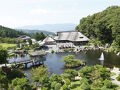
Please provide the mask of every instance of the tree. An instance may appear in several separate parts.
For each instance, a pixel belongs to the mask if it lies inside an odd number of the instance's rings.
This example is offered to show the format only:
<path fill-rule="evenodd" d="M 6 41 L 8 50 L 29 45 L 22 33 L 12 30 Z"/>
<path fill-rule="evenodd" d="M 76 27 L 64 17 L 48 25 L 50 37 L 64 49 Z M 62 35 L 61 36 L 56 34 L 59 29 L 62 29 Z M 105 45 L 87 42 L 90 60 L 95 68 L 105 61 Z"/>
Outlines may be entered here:
<path fill-rule="evenodd" d="M 40 40 L 42 40 L 46 38 L 45 34 L 42 32 L 40 34 Z"/>
<path fill-rule="evenodd" d="M 50 78 L 49 77 L 51 84 L 53 82 L 57 82 L 61 84 L 63 84 L 62 76 L 60 75 L 52 74 Z"/>
<path fill-rule="evenodd" d="M 32 90 L 32 89 L 29 83 L 29 79 L 27 78 L 17 78 L 13 80 L 12 81 L 12 82 L 9 86 L 9 90 L 14 90 L 12 89 L 17 90 Z"/>
<path fill-rule="evenodd" d="M 51 88 L 54 89 L 56 84 L 58 83 L 55 81 L 53 82 L 51 82 Z"/>
<path fill-rule="evenodd" d="M 110 70 L 109 70 L 106 68 L 99 68 L 100 76 L 103 80 L 108 79 L 109 81 L 110 77 L 110 73 L 111 74 Z"/>
<path fill-rule="evenodd" d="M 112 82 L 111 81 L 106 79 L 104 82 L 104 86 L 108 87 L 106 88 L 111 88 L 112 86 Z"/>
<path fill-rule="evenodd" d="M 8 77 L 9 81 L 11 81 L 16 78 L 20 78 L 25 77 L 24 72 L 18 69 L 16 69 L 12 68 L 7 74 L 7 79 Z"/>
<path fill-rule="evenodd" d="M 33 40 L 29 39 L 28 40 L 29 45 L 32 45 L 32 41 Z"/>
<path fill-rule="evenodd" d="M 120 35 L 117 35 L 115 39 L 112 44 L 113 48 L 118 49 L 115 51 L 120 51 Z"/>
<path fill-rule="evenodd" d="M 66 84 L 65 83 L 62 87 L 63 90 L 70 90 L 70 87 Z"/>
<path fill-rule="evenodd" d="M 59 84 L 58 82 L 55 86 L 55 90 L 60 90 L 61 86 L 60 82 Z"/>
<path fill-rule="evenodd" d="M 85 17 L 87 18 L 82 18 L 80 21 L 80 23 L 77 27 L 76 25 L 76 30 L 81 32 L 87 36 L 88 37 L 92 39 L 94 38 L 98 39 L 98 40 L 106 43 L 110 43 L 110 45 L 113 41 L 114 39 L 115 41 L 116 36 L 120 34 L 120 15 L 118 14 L 120 14 L 119 10 L 120 12 L 120 7 L 118 6 L 113 6 L 109 7 L 103 11 L 98 13 L 96 13 L 90 16 Z"/>
<path fill-rule="evenodd" d="M 86 90 L 90 90 L 90 87 L 88 82 L 83 82 L 81 86 L 80 87 L 81 89 Z"/>
<path fill-rule="evenodd" d="M 80 76 L 83 78 L 85 78 L 89 79 L 91 76 L 91 74 L 90 73 L 95 69 L 91 66 L 92 67 L 86 66 L 82 68 L 79 72 L 80 72 Z"/>
<path fill-rule="evenodd" d="M 6 50 L 2 48 L 0 48 L 0 64 L 4 64 L 8 63 L 7 59 L 8 55 L 7 50 Z"/>
<path fill-rule="evenodd" d="M 38 31 L 35 35 L 35 38 L 37 41 L 45 39 L 45 37 L 46 37 L 44 33 L 42 31 L 39 35 Z"/>
<path fill-rule="evenodd" d="M 68 78 L 70 80 L 74 80 L 75 76 L 78 76 L 78 72 L 76 70 L 72 69 L 68 69 L 64 71 L 66 72 L 63 74 L 63 78 L 65 79 Z"/>
<path fill-rule="evenodd" d="M 80 83 L 80 85 L 81 89 L 85 90 L 89 90 L 94 89 L 92 90 L 96 89 L 95 90 L 102 88 L 107 88 L 112 89 L 112 87 L 113 89 L 112 84 L 110 80 L 110 74 L 111 74 L 109 70 L 108 69 L 103 67 L 104 66 L 99 65 L 95 65 L 93 66 L 86 66 L 82 68 L 79 72 L 80 72 L 80 76 L 82 77 L 82 80 L 80 80 L 81 85 Z M 105 87 L 103 87 L 104 84 Z"/>
<path fill-rule="evenodd" d="M 6 43 L 15 44 L 20 42 L 21 41 L 16 38 L 12 38 L 4 37 L 6 38 L 0 37 L 0 42 L 2 43 Z"/>
<path fill-rule="evenodd" d="M 7 89 L 8 85 L 8 81 L 6 73 L 1 69 L 3 68 L 0 68 L 0 90 L 4 88 L 5 89 Z"/>
<path fill-rule="evenodd" d="M 55 81 L 51 83 L 51 89 L 56 90 L 60 90 L 61 86 L 62 86 L 61 83 L 58 83 Z"/>
<path fill-rule="evenodd" d="M 0 26 L 0 37 L 5 38 L 7 37 L 12 38 L 16 38 L 21 35 L 26 35 L 28 34 L 21 32 L 23 31 L 17 31 L 14 29 L 9 28 L 2 26 Z"/>
<path fill-rule="evenodd" d="M 43 86 L 44 86 L 44 84 L 48 83 L 49 77 L 48 79 L 49 73 L 50 72 L 48 72 L 46 67 L 42 66 L 39 67 L 34 69 L 32 69 L 31 73 L 33 81 L 36 83 L 36 87 L 38 87 L 39 83 Z"/>
<path fill-rule="evenodd" d="M 35 38 L 38 42 L 40 39 L 40 37 L 38 31 L 35 35 Z"/>
<path fill-rule="evenodd" d="M 74 59 L 76 58 L 72 55 L 70 55 L 62 57 L 63 60 L 61 60 L 65 62 L 65 67 L 69 68 L 78 67 L 79 67 L 81 62 L 80 61 L 79 59 Z"/>

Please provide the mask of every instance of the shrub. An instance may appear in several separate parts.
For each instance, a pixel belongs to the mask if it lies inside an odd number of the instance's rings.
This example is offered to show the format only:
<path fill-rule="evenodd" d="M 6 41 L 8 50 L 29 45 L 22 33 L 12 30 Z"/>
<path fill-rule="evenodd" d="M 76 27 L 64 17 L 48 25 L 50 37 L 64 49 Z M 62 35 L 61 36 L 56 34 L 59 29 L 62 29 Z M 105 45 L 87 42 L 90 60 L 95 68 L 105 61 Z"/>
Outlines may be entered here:
<path fill-rule="evenodd" d="M 74 80 L 75 76 L 78 76 L 78 72 L 76 70 L 72 69 L 67 69 L 66 71 L 65 69 L 65 74 L 67 74 L 66 78 L 69 78 L 70 80 Z"/>
<path fill-rule="evenodd" d="M 108 87 L 106 88 L 111 88 L 112 84 L 112 82 L 111 81 L 106 79 L 104 82 L 104 86 Z"/>
<path fill-rule="evenodd" d="M 30 47 L 28 46 L 26 46 L 22 49 L 26 50 L 30 50 Z"/>
<path fill-rule="evenodd" d="M 71 68 L 78 67 L 80 66 L 80 60 L 78 59 L 74 59 L 76 58 L 72 55 L 70 55 L 62 57 L 63 60 L 61 60 L 65 62 L 65 65 L 63 65 L 67 68 Z"/>
<path fill-rule="evenodd" d="M 68 49 L 64 49 L 64 52 L 68 53 L 70 51 Z"/>
<path fill-rule="evenodd" d="M 61 86 L 60 82 L 59 84 L 58 82 L 55 86 L 55 90 L 60 90 Z"/>
<path fill-rule="evenodd" d="M 65 80 L 66 85 L 70 85 L 70 80 L 68 79 Z"/>
<path fill-rule="evenodd" d="M 112 76 L 116 75 L 116 73 L 112 72 L 110 76 Z"/>
<path fill-rule="evenodd" d="M 88 82 L 83 82 L 81 86 L 80 87 L 81 89 L 86 90 L 90 90 L 90 87 Z"/>
<path fill-rule="evenodd" d="M 35 48 L 41 46 L 37 43 L 35 44 L 33 44 L 32 47 Z"/>
<path fill-rule="evenodd" d="M 74 50 L 74 48 L 69 49 L 71 50 L 72 53 Z"/>
<path fill-rule="evenodd" d="M 65 84 L 64 84 L 62 88 L 64 90 L 70 90 L 69 86 Z"/>
<path fill-rule="evenodd" d="M 51 88 L 54 89 L 56 84 L 58 83 L 55 81 L 51 83 Z"/>
<path fill-rule="evenodd" d="M 51 50 L 51 53 L 54 53 L 54 50 Z"/>
<path fill-rule="evenodd" d="M 42 90 L 49 90 L 45 87 L 42 87 Z"/>
<path fill-rule="evenodd" d="M 107 90 L 106 86 L 104 86 L 100 89 L 103 90 Z"/>
<path fill-rule="evenodd" d="M 14 79 L 13 79 L 11 84 L 9 86 L 9 90 L 14 90 L 12 89 L 17 90 L 31 90 L 31 85 L 30 87 L 28 78 L 16 78 Z"/>
<path fill-rule="evenodd" d="M 118 77 L 115 78 L 119 81 L 120 81 L 120 73 Z"/>
<path fill-rule="evenodd" d="M 11 66 L 11 69 L 14 69 L 15 67 L 15 65 L 13 63 Z"/>
<path fill-rule="evenodd" d="M 9 52 L 8 57 L 12 57 L 15 56 L 15 53 L 10 53 Z"/>
<path fill-rule="evenodd" d="M 82 63 L 86 63 L 86 60 L 82 60 Z"/>

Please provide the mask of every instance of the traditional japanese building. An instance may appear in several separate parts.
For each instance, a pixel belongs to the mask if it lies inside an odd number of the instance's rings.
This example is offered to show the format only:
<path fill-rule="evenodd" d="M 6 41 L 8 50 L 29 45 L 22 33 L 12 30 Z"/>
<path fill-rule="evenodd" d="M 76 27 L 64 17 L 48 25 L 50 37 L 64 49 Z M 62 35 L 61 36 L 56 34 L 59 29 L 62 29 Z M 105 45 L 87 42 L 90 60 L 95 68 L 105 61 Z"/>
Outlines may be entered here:
<path fill-rule="evenodd" d="M 45 44 L 46 45 L 57 45 L 59 47 L 70 47 L 82 45 L 86 45 L 86 43 L 88 43 L 90 39 L 88 38 L 80 32 L 76 31 L 65 31 L 63 32 L 57 32 L 56 36 L 50 36 L 46 37 L 43 41 Z"/>
<path fill-rule="evenodd" d="M 57 36 L 54 37 L 54 38 L 57 44 L 58 43 L 73 43 L 75 45 L 85 45 L 87 43 L 89 43 L 87 42 L 91 39 L 88 38 L 80 32 L 76 31 L 66 31 L 64 32 L 57 32 Z"/>

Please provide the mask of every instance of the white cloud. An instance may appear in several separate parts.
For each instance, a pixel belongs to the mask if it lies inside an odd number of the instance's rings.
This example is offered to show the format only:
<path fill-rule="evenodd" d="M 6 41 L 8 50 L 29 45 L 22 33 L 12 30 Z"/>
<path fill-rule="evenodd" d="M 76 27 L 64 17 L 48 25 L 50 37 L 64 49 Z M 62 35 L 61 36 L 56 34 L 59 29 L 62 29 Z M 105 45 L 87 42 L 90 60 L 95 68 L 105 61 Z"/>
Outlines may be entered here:
<path fill-rule="evenodd" d="M 33 9 L 29 12 L 34 15 L 39 15 L 52 14 L 60 14 L 71 13 L 71 11 L 61 10 L 51 10 L 45 9 L 41 9 L 37 8 L 39 9 Z"/>
<path fill-rule="evenodd" d="M 36 15 L 43 14 L 48 14 L 50 12 L 48 10 L 42 9 L 33 9 L 29 12 L 32 14 L 38 14 Z"/>

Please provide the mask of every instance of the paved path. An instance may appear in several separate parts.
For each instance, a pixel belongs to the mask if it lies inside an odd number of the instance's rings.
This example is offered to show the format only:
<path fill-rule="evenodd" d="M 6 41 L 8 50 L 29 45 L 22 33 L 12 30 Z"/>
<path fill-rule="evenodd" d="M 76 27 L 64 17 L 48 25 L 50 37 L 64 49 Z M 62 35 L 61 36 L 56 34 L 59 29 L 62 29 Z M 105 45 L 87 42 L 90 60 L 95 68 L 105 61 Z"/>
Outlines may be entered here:
<path fill-rule="evenodd" d="M 5 64 L 1 64 L 0 64 L 0 68 L 4 66 L 6 65 Z M 7 65 L 6 66 L 10 67 L 12 64 L 6 64 Z"/>

